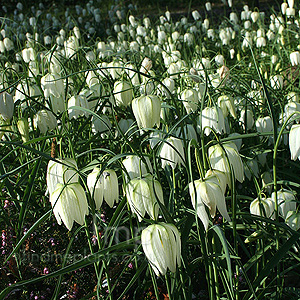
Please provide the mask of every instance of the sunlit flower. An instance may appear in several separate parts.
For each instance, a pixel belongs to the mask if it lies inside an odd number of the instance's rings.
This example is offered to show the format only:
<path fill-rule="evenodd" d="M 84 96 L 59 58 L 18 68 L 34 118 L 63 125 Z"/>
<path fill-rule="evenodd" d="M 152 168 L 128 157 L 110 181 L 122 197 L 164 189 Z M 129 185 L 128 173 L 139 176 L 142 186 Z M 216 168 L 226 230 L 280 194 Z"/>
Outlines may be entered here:
<path fill-rule="evenodd" d="M 267 198 L 263 197 L 265 198 L 257 198 L 251 202 L 250 207 L 250 212 L 251 214 L 269 218 L 273 215 L 274 210 L 274 206 L 273 202 L 271 198 Z"/>
<path fill-rule="evenodd" d="M 114 90 L 113 90 L 115 101 L 116 99 L 116 105 L 119 106 L 128 106 L 131 102 L 133 98 L 133 93 L 131 85 L 127 82 L 123 80 L 124 81 L 116 81 L 114 84 Z"/>
<path fill-rule="evenodd" d="M 132 212 L 136 215 L 140 223 L 146 212 L 152 219 L 156 220 L 158 216 L 159 207 L 158 200 L 160 203 L 164 203 L 163 196 L 163 191 L 160 183 L 156 180 L 150 175 L 145 176 L 147 177 L 141 178 L 135 178 L 129 181 L 126 186 L 125 190 L 127 199 Z"/>
<path fill-rule="evenodd" d="M 291 154 L 291 159 L 296 161 L 297 157 L 300 161 L 300 124 L 294 124 L 291 128 L 289 135 L 289 146 Z"/>
<path fill-rule="evenodd" d="M 84 189 L 82 187 L 79 183 L 73 183 L 66 185 L 59 183 L 58 182 L 55 189 L 50 195 L 50 201 L 53 208 L 53 212 L 59 225 L 63 222 L 69 231 L 72 229 L 74 221 L 81 225 L 84 225 L 85 215 L 88 215 L 88 205 Z"/>
<path fill-rule="evenodd" d="M 94 168 L 92 172 L 87 176 L 87 185 L 91 195 L 94 200 L 96 205 L 96 209 L 100 209 L 103 202 L 103 200 L 112 208 L 115 202 L 118 202 L 119 195 L 118 180 L 115 171 L 111 169 L 107 169 L 101 172 L 101 168 Z"/>
<path fill-rule="evenodd" d="M 132 100 L 132 109 L 138 125 L 140 129 L 151 128 L 155 126 L 155 124 L 158 128 L 160 125 L 160 118 L 161 104 L 160 100 L 157 96 L 153 95 L 146 95 L 138 97 Z"/>
<path fill-rule="evenodd" d="M 231 167 L 235 178 L 240 182 L 244 182 L 244 169 L 242 161 L 235 144 L 231 142 L 230 143 L 222 144 L 223 148 L 218 144 L 211 146 L 208 150 L 209 160 L 211 164 L 212 168 L 224 172 L 227 176 L 229 182 L 231 182 L 230 177 Z"/>
<path fill-rule="evenodd" d="M 163 143 L 160 153 L 162 168 L 166 168 L 166 165 L 170 165 L 174 170 L 176 168 L 177 164 L 184 164 L 184 158 L 185 160 L 183 144 L 181 140 L 177 138 L 173 137 L 168 137 Z"/>
<path fill-rule="evenodd" d="M 225 122 L 222 110 L 218 107 L 206 107 L 202 112 L 202 117 L 201 121 L 202 125 L 202 130 L 204 130 L 204 134 L 208 136 L 211 132 L 211 130 L 213 130 L 220 134 L 224 133 L 226 131 L 225 128 Z"/>
<path fill-rule="evenodd" d="M 165 275 L 168 268 L 172 273 L 176 272 L 176 264 L 180 267 L 181 263 L 181 245 L 180 234 L 177 228 L 172 224 L 161 223 L 157 224 L 152 224 L 142 231 L 141 237 L 141 241 L 144 252 L 152 268 L 157 276 L 161 275 Z"/>
<path fill-rule="evenodd" d="M 199 103 L 199 99 L 197 91 L 194 89 L 190 88 L 182 91 L 181 95 L 181 99 L 186 110 L 188 114 L 195 111 L 197 108 Z"/>
<path fill-rule="evenodd" d="M 289 211 L 287 214 L 285 221 L 289 227 L 290 227 L 297 232 L 300 227 L 300 212 L 293 211 Z"/>

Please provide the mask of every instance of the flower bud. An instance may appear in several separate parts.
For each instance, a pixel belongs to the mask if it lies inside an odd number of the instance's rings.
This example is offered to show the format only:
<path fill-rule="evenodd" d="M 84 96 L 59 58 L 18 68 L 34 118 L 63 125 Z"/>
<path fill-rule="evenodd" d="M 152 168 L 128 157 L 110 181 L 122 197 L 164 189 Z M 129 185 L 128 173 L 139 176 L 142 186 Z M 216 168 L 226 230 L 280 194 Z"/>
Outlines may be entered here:
<path fill-rule="evenodd" d="M 28 140 L 29 142 L 29 127 L 28 120 L 26 118 L 22 118 L 17 121 L 17 127 L 21 136 L 22 139 L 25 144 Z"/>

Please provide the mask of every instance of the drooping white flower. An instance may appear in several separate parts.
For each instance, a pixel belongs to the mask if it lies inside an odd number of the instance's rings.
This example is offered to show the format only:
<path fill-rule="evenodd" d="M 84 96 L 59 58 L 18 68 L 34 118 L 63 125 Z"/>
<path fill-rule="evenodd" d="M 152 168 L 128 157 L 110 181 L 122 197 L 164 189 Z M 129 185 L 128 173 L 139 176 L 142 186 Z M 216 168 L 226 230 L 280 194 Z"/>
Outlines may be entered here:
<path fill-rule="evenodd" d="M 218 104 L 221 109 L 223 113 L 224 117 L 227 117 L 229 113 L 230 113 L 233 118 L 236 118 L 236 109 L 235 107 L 233 98 L 229 96 L 225 95 L 218 97 Z"/>
<path fill-rule="evenodd" d="M 227 176 L 229 182 L 231 182 L 230 177 L 230 165 L 233 170 L 235 178 L 242 183 L 244 180 L 244 167 L 242 161 L 235 144 L 231 142 L 223 144 L 224 151 L 219 144 L 212 146 L 208 149 L 209 159 L 212 168 L 224 172 Z"/>
<path fill-rule="evenodd" d="M 247 111 L 243 110 L 241 112 L 239 121 L 241 122 L 244 129 L 245 129 L 245 124 L 247 121 L 247 128 L 248 130 L 252 128 L 254 124 L 254 119 L 253 112 L 251 110 L 247 109 Z"/>
<path fill-rule="evenodd" d="M 133 91 L 131 85 L 127 82 L 123 80 L 121 81 L 116 81 L 114 84 L 114 91 L 113 89 L 114 96 L 116 103 L 117 106 L 128 106 L 131 102 L 133 98 Z"/>
<path fill-rule="evenodd" d="M 281 11 L 284 16 L 286 14 L 286 10 L 288 6 L 289 5 L 285 2 L 284 1 L 281 5 Z"/>
<path fill-rule="evenodd" d="M 53 130 L 57 125 L 57 120 L 53 113 L 51 111 L 47 110 L 39 110 L 34 117 L 33 122 L 34 120 L 34 126 L 35 128 L 39 128 L 40 132 L 44 134 L 48 131 L 46 130 Z"/>
<path fill-rule="evenodd" d="M 256 215 L 265 217 L 270 218 L 273 214 L 274 210 L 274 206 L 273 202 L 271 198 L 266 198 L 264 197 L 260 199 L 258 198 L 257 198 L 251 202 L 250 207 L 250 213 Z"/>
<path fill-rule="evenodd" d="M 174 170 L 176 168 L 177 164 L 184 164 L 184 158 L 185 160 L 183 144 L 181 140 L 177 138 L 173 137 L 168 137 L 163 143 L 160 153 L 162 168 L 166 168 L 166 165 L 170 165 Z"/>
<path fill-rule="evenodd" d="M 139 97 L 132 100 L 132 109 L 135 117 L 137 121 L 138 126 L 140 129 L 151 128 L 155 126 L 155 124 L 158 128 L 160 125 L 160 118 L 161 104 L 160 100 L 157 96 L 153 95 L 144 95 Z"/>
<path fill-rule="evenodd" d="M 284 83 L 283 76 L 281 75 L 275 75 L 270 78 L 270 84 L 273 89 L 282 89 L 283 87 L 283 81 Z"/>
<path fill-rule="evenodd" d="M 74 36 L 70 36 L 67 41 L 64 42 L 65 52 L 67 58 L 72 59 L 72 60 L 76 58 L 76 54 L 79 48 L 79 43 L 78 39 Z"/>
<path fill-rule="evenodd" d="M 277 198 L 279 211 L 280 215 L 284 218 L 286 218 L 289 211 L 296 211 L 296 200 L 294 195 L 293 192 L 285 189 L 280 189 L 282 190 L 277 191 Z M 275 206 L 275 201 L 276 201 L 275 197 L 275 193 L 273 192 L 271 196 L 271 198 L 274 204 L 274 208 Z"/>
<path fill-rule="evenodd" d="M 259 12 L 255 11 L 251 13 L 251 18 L 254 24 L 255 23 L 256 23 L 259 17 Z"/>
<path fill-rule="evenodd" d="M 291 128 L 289 135 L 289 146 L 291 154 L 291 159 L 296 161 L 297 157 L 300 161 L 300 137 L 299 139 L 300 133 L 300 124 L 294 124 Z"/>
<path fill-rule="evenodd" d="M 143 178 L 134 178 L 128 182 L 125 189 L 128 202 L 132 212 L 136 215 L 140 223 L 146 212 L 153 220 L 157 220 L 159 208 L 158 200 L 160 203 L 164 203 L 163 197 L 163 193 L 162 188 L 160 183 L 156 180 L 155 180 L 150 174 Z"/>
<path fill-rule="evenodd" d="M 300 212 L 290 211 L 287 214 L 285 221 L 289 227 L 290 227 L 297 232 L 300 227 Z"/>
<path fill-rule="evenodd" d="M 115 202 L 118 202 L 119 194 L 118 181 L 117 176 L 114 170 L 110 169 L 106 169 L 101 173 L 101 168 L 94 168 L 92 172 L 88 175 L 87 180 L 87 185 L 91 195 L 94 200 L 96 205 L 96 209 L 100 209 L 103 202 L 103 200 L 112 208 Z"/>
<path fill-rule="evenodd" d="M 70 119 L 74 118 L 76 119 L 81 116 L 88 116 L 89 114 L 89 112 L 87 111 L 75 108 L 73 108 L 74 106 L 81 107 L 87 109 L 89 109 L 89 106 L 86 97 L 83 95 L 74 95 L 76 96 L 72 96 L 68 101 L 68 111 L 69 117 Z"/>
<path fill-rule="evenodd" d="M 204 130 L 204 134 L 208 136 L 211 132 L 212 129 L 218 133 L 221 134 L 225 132 L 225 122 L 222 110 L 218 107 L 206 107 L 202 112 L 202 130 Z"/>
<path fill-rule="evenodd" d="M 180 267 L 181 263 L 181 245 L 180 234 L 177 228 L 172 224 L 161 223 L 157 224 L 152 224 L 142 231 L 141 237 L 141 241 L 144 252 L 152 268 L 157 276 L 161 275 L 165 275 L 168 268 L 172 273 L 176 272 L 176 264 Z"/>
<path fill-rule="evenodd" d="M 198 106 L 199 102 L 199 99 L 198 94 L 196 90 L 192 88 L 190 88 L 182 91 L 181 95 L 181 99 L 186 110 L 188 114 L 196 110 Z"/>
<path fill-rule="evenodd" d="M 88 215 L 88 205 L 84 189 L 82 187 L 79 183 L 73 183 L 66 185 L 58 183 L 55 190 L 50 194 L 50 201 L 53 208 L 53 211 L 59 225 L 63 222 L 69 231 L 72 229 L 74 221 L 81 225 L 84 225 L 85 215 Z"/>
<path fill-rule="evenodd" d="M 291 53 L 290 54 L 290 59 L 292 66 L 296 66 L 296 65 L 300 64 L 300 55 L 299 51 L 295 51 Z"/>
<path fill-rule="evenodd" d="M 65 184 L 73 183 L 77 183 L 79 179 L 78 173 L 78 169 L 77 164 L 75 160 L 71 158 L 67 158 L 63 159 L 57 159 L 57 161 L 50 160 L 48 163 L 47 170 L 46 180 L 47 182 L 47 188 L 49 192 L 50 196 L 54 191 L 58 183 Z"/>
<path fill-rule="evenodd" d="M 26 143 L 28 140 L 29 142 L 29 126 L 28 119 L 26 118 L 20 118 L 17 122 L 17 127 L 20 134 L 23 142 Z"/>
<path fill-rule="evenodd" d="M 145 156 L 143 160 L 138 156 L 136 155 L 128 155 L 122 162 L 126 170 L 125 177 L 126 175 L 127 180 L 137 178 L 147 174 L 148 173 L 152 173 L 153 171 L 149 158 Z"/>
<path fill-rule="evenodd" d="M 209 209 L 212 218 L 216 213 L 216 207 L 220 211 L 223 216 L 230 222 L 230 218 L 227 211 L 224 194 L 219 184 L 218 178 L 212 174 L 207 177 L 203 180 L 196 180 L 189 184 L 189 189 L 193 207 L 196 209 L 197 213 L 203 224 L 206 230 L 208 225 L 205 208 L 201 207 L 201 202 L 206 205 Z"/>

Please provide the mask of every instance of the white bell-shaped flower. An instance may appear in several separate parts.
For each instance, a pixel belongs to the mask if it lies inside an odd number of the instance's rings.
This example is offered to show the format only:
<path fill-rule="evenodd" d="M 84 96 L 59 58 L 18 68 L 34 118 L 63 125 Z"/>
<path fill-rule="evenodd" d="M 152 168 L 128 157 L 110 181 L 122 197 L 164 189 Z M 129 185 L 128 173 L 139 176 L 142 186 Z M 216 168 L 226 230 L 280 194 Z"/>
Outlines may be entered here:
<path fill-rule="evenodd" d="M 284 189 L 280 189 L 282 190 L 277 191 L 277 197 L 279 212 L 281 216 L 285 219 L 286 218 L 289 211 L 296 211 L 296 200 L 294 195 L 292 191 Z M 275 193 L 273 192 L 271 196 L 271 198 L 274 203 L 274 208 L 275 206 Z"/>
<path fill-rule="evenodd" d="M 242 183 L 244 180 L 244 167 L 242 161 L 235 144 L 231 142 L 223 144 L 224 151 L 219 144 L 212 146 L 208 149 L 209 159 L 212 168 L 224 172 L 227 176 L 229 184 L 231 182 L 230 177 L 230 165 L 234 173 L 235 178 Z"/>
<path fill-rule="evenodd" d="M 153 171 L 149 158 L 145 156 L 143 160 L 138 156 L 134 155 L 130 155 L 125 158 L 122 162 L 126 170 L 125 177 L 126 175 L 126 181 L 145 175 L 148 173 L 152 173 Z"/>
<path fill-rule="evenodd" d="M 132 212 L 137 216 L 139 222 L 141 222 L 146 213 L 154 220 L 156 220 L 158 216 L 159 207 L 158 200 L 160 203 L 164 203 L 163 196 L 163 191 L 161 186 L 159 182 L 150 175 L 145 176 L 147 177 L 141 178 L 135 178 L 131 180 L 127 184 L 125 189 L 128 202 Z"/>
<path fill-rule="evenodd" d="M 254 116 L 252 111 L 248 109 L 246 110 L 248 111 L 242 110 L 240 114 L 240 118 L 239 120 L 242 124 L 242 125 L 245 130 L 245 124 L 247 121 L 247 128 L 248 130 L 252 128 L 254 124 Z"/>
<path fill-rule="evenodd" d="M 287 214 L 285 221 L 289 227 L 291 227 L 293 230 L 298 231 L 300 227 L 300 212 L 290 211 Z"/>
<path fill-rule="evenodd" d="M 256 23 L 259 17 L 259 12 L 255 11 L 251 13 L 251 18 L 254 24 L 255 23 Z"/>
<path fill-rule="evenodd" d="M 219 178 L 212 174 L 208 176 L 203 180 L 196 180 L 189 184 L 189 190 L 193 207 L 196 211 L 198 216 L 201 219 L 206 231 L 208 227 L 208 216 L 207 218 L 205 207 L 202 207 L 202 204 L 205 204 L 209 209 L 211 217 L 214 217 L 216 213 L 216 207 L 227 221 L 231 221 L 227 211 L 224 194 L 219 184 Z"/>
<path fill-rule="evenodd" d="M 46 75 L 41 78 L 41 86 L 44 92 L 45 97 L 48 98 L 52 95 L 56 97 L 58 97 L 62 94 L 63 94 L 65 89 L 63 80 L 59 74 L 53 73 L 47 73 Z"/>
<path fill-rule="evenodd" d="M 152 268 L 157 276 L 161 275 L 165 275 L 168 268 L 172 273 L 176 272 L 176 264 L 180 267 L 181 263 L 181 245 L 180 234 L 177 228 L 172 224 L 161 223 L 157 224 L 152 224 L 142 231 L 141 237 L 141 241 L 144 252 Z"/>
<path fill-rule="evenodd" d="M 182 91 L 181 95 L 181 99 L 186 110 L 188 114 L 195 111 L 197 108 L 199 104 L 199 98 L 198 94 L 196 90 L 192 88 L 190 88 Z"/>
<path fill-rule="evenodd" d="M 116 81 L 114 84 L 114 90 L 113 90 L 115 101 L 117 106 L 128 106 L 131 102 L 133 98 L 133 91 L 131 85 L 127 82 L 123 80 L 121 81 Z"/>
<path fill-rule="evenodd" d="M 51 111 L 47 110 L 40 110 L 42 111 L 37 112 L 33 119 L 35 128 L 39 128 L 40 132 L 44 134 L 48 131 L 46 130 L 53 130 L 57 125 L 57 120 L 53 113 Z"/>
<path fill-rule="evenodd" d="M 295 51 L 291 53 L 290 54 L 290 59 L 292 66 L 295 66 L 300 64 L 300 55 L 299 51 Z"/>
<path fill-rule="evenodd" d="M 224 117 L 227 117 L 229 113 L 230 113 L 233 118 L 236 118 L 236 109 L 235 107 L 233 98 L 229 96 L 225 95 L 218 97 L 218 105 L 221 109 L 223 113 Z"/>
<path fill-rule="evenodd" d="M 204 134 L 208 136 L 211 132 L 212 129 L 218 133 L 221 134 L 226 131 L 225 126 L 225 122 L 222 110 L 218 107 L 206 107 L 202 112 L 202 130 L 204 130 Z"/>
<path fill-rule="evenodd" d="M 72 107 L 76 106 L 81 107 L 87 109 L 89 109 L 88 101 L 84 95 L 74 95 L 76 96 L 72 96 L 68 101 L 68 110 L 69 118 L 72 119 L 72 118 L 76 119 L 81 116 L 86 116 L 86 118 L 89 114 L 89 112 L 87 111 L 75 108 Z"/>
<path fill-rule="evenodd" d="M 160 153 L 162 168 L 166 168 L 166 165 L 170 165 L 174 170 L 176 168 L 177 164 L 184 164 L 184 158 L 185 160 L 183 144 L 181 140 L 177 138 L 173 137 L 168 137 L 163 143 Z"/>
<path fill-rule="evenodd" d="M 58 183 L 54 192 L 50 194 L 50 201 L 53 208 L 53 211 L 59 225 L 63 222 L 67 229 L 71 230 L 75 220 L 78 224 L 84 225 L 85 215 L 88 215 L 88 205 L 84 189 L 82 187 L 79 183 L 73 183 L 66 185 Z"/>
<path fill-rule="evenodd" d="M 260 199 L 258 198 L 257 198 L 251 202 L 250 207 L 250 212 L 251 214 L 269 218 L 273 215 L 274 210 L 274 206 L 273 202 L 271 198 L 266 198 L 264 197 Z"/>
<path fill-rule="evenodd" d="M 64 159 L 57 159 L 57 161 L 50 160 L 48 163 L 47 170 L 46 180 L 47 182 L 47 189 L 50 195 L 53 193 L 56 188 L 56 185 L 59 183 L 63 184 L 76 183 L 79 181 L 78 170 L 77 164 L 75 160 L 71 158 L 66 158 Z"/>
<path fill-rule="evenodd" d="M 270 84 L 273 89 L 282 89 L 283 87 L 284 80 L 282 75 L 275 75 L 270 78 Z"/>
<path fill-rule="evenodd" d="M 300 161 L 300 137 L 299 139 L 300 133 L 300 124 L 294 124 L 291 128 L 289 135 L 289 146 L 291 154 L 291 159 L 296 161 L 297 157 Z"/>
<path fill-rule="evenodd" d="M 87 180 L 87 185 L 91 195 L 94 200 L 96 205 L 96 209 L 100 209 L 103 202 L 103 200 L 112 208 L 115 202 L 118 202 L 119 196 L 118 179 L 116 174 L 114 170 L 110 169 L 106 169 L 101 173 L 101 168 L 94 168 L 92 172 L 88 175 Z"/>
<path fill-rule="evenodd" d="M 140 129 L 151 128 L 155 126 L 155 124 L 158 128 L 160 125 L 160 118 L 161 104 L 160 100 L 157 96 L 153 95 L 144 95 L 139 97 L 132 100 L 132 109 L 137 122 L 138 126 Z"/>
<path fill-rule="evenodd" d="M 256 126 L 257 132 L 262 133 L 273 132 L 273 124 L 272 119 L 268 116 L 264 117 L 261 117 L 256 120 Z M 273 141 L 273 137 L 271 135 L 269 139 L 271 141 Z M 262 139 L 263 137 L 261 136 L 260 138 Z"/>

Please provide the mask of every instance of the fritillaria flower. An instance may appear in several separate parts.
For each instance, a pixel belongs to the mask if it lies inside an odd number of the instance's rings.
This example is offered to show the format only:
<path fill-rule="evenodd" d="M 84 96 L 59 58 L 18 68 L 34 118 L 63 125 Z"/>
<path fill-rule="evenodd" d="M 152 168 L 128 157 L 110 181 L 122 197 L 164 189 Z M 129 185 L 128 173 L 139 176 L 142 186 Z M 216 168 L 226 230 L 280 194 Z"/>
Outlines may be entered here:
<path fill-rule="evenodd" d="M 161 104 L 160 100 L 157 96 L 153 95 L 144 95 L 139 97 L 132 100 L 132 109 L 135 117 L 137 121 L 138 126 L 140 129 L 151 128 L 155 126 L 155 124 L 158 128 L 160 125 L 160 120 Z"/>
<path fill-rule="evenodd" d="M 250 213 L 256 215 L 265 217 L 270 218 L 272 215 L 274 211 L 274 206 L 273 202 L 271 198 L 266 198 L 264 197 L 260 199 L 258 198 L 257 198 L 251 202 L 250 207 Z"/>
<path fill-rule="evenodd" d="M 244 167 L 240 156 L 235 144 L 230 142 L 223 145 L 223 149 L 219 144 L 212 146 L 208 149 L 209 159 L 212 168 L 221 171 L 225 173 L 228 179 L 228 182 L 231 182 L 230 177 L 230 169 L 232 168 L 235 177 L 241 184 L 244 180 Z"/>
<path fill-rule="evenodd" d="M 100 209 L 103 202 L 103 200 L 112 208 L 115 202 L 118 202 L 119 196 L 118 179 L 115 171 L 111 169 L 107 169 L 102 172 L 100 168 L 94 168 L 92 172 L 88 175 L 87 180 L 87 185 L 91 195 L 94 200 L 96 205 L 96 209 Z"/>
<path fill-rule="evenodd" d="M 127 184 L 125 189 L 128 202 L 132 212 L 136 215 L 139 221 L 141 222 L 146 213 L 152 218 L 150 219 L 156 220 L 158 216 L 159 207 L 158 200 L 160 203 L 164 203 L 163 196 L 163 191 L 160 183 L 156 180 L 149 174 L 143 178 L 135 178 L 131 180 Z"/>
<path fill-rule="evenodd" d="M 50 194 L 50 201 L 53 208 L 53 211 L 59 225 L 63 222 L 69 231 L 72 229 L 74 221 L 81 225 L 84 225 L 85 215 L 88 215 L 88 205 L 84 189 L 82 187 L 79 183 L 73 183 L 66 185 L 58 183 L 55 190 Z"/>
<path fill-rule="evenodd" d="M 296 161 L 297 157 L 300 161 L 300 138 L 299 140 L 300 132 L 300 124 L 294 124 L 291 128 L 289 135 L 289 146 L 291 154 L 291 159 Z"/>
<path fill-rule="evenodd" d="M 184 150 L 182 141 L 180 139 L 173 137 L 168 137 L 164 142 L 162 147 L 160 153 L 162 168 L 166 168 L 166 165 L 170 165 L 174 170 L 176 168 L 177 164 L 183 164 L 184 162 Z"/>
<path fill-rule="evenodd" d="M 152 224 L 142 231 L 141 237 L 141 241 L 144 252 L 152 268 L 157 276 L 161 275 L 165 275 L 168 268 L 172 273 L 176 272 L 176 264 L 180 267 L 181 263 L 181 245 L 180 234 L 177 228 L 172 224 L 162 223 L 157 224 Z"/>

